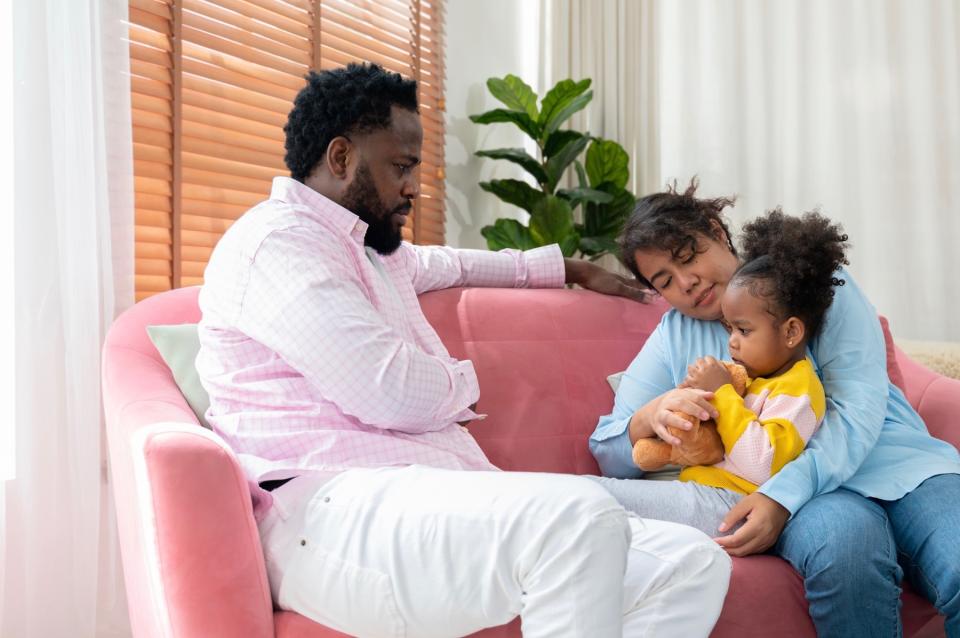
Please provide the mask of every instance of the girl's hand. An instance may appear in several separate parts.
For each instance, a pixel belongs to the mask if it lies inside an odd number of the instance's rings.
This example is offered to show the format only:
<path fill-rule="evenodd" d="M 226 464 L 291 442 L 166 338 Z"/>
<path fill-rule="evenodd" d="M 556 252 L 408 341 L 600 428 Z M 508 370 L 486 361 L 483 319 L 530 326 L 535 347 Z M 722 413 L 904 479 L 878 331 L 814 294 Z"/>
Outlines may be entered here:
<path fill-rule="evenodd" d="M 673 412 L 677 411 L 697 417 L 702 421 L 720 416 L 715 407 L 709 402 L 714 393 L 692 388 L 679 388 L 670 391 L 663 395 L 651 420 L 652 431 L 661 439 L 674 446 L 680 445 L 681 441 L 669 433 L 668 427 L 683 430 L 690 430 L 693 424 Z"/>
<path fill-rule="evenodd" d="M 693 364 L 688 367 L 688 376 L 681 385 L 687 387 L 708 391 L 712 393 L 724 385 L 732 383 L 732 377 L 727 369 L 722 363 L 712 356 L 707 356 L 699 359 Z"/>

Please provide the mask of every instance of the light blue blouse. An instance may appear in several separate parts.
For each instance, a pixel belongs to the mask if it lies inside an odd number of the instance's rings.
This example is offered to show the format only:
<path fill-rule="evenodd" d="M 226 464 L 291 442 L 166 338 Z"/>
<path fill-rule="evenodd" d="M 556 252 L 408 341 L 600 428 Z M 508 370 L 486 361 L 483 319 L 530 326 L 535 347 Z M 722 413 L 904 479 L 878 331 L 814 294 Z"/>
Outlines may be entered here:
<path fill-rule="evenodd" d="M 794 513 L 814 496 L 843 487 L 868 497 L 894 501 L 908 493 L 927 478 L 943 473 L 960 473 L 960 456 L 952 445 L 930 436 L 924 423 L 886 373 L 885 343 L 875 310 L 845 270 L 841 274 L 847 285 L 835 288 L 835 296 L 819 335 L 808 345 L 808 353 L 826 389 L 827 410 L 824 422 L 803 453 L 758 489 Z M 588 443 L 605 477 L 640 478 L 644 473 L 632 463 L 628 424 L 634 412 L 654 398 L 675 387 L 686 375 L 687 366 L 701 356 L 709 355 L 730 360 L 727 333 L 718 321 L 695 320 L 675 310 L 668 311 L 621 379 L 612 414 L 602 417 Z"/>

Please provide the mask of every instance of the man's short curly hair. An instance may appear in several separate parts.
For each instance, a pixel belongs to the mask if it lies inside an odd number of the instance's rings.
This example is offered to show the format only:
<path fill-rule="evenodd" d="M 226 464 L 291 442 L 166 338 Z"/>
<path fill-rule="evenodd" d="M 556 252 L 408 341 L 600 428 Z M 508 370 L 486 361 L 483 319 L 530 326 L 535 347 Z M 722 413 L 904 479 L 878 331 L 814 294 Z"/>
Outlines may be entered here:
<path fill-rule="evenodd" d="M 306 76 L 307 84 L 298 94 L 285 126 L 285 162 L 294 180 L 303 181 L 323 158 L 330 143 L 336 137 L 351 133 L 364 132 L 385 128 L 390 125 L 391 107 L 395 105 L 414 112 L 418 112 L 417 83 L 398 74 L 387 71 L 377 64 L 362 64 L 352 63 L 347 66 L 317 73 L 312 71 Z"/>

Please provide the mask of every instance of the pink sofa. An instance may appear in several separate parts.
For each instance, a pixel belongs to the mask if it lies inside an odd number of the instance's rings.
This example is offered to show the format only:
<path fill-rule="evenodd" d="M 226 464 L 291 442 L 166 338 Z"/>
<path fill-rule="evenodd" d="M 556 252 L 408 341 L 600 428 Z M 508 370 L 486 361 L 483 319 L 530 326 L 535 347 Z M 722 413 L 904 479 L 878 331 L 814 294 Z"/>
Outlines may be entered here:
<path fill-rule="evenodd" d="M 146 325 L 190 323 L 198 321 L 197 287 L 160 294 L 136 305 L 114 323 L 104 346 L 103 383 L 110 455 L 131 621 L 136 637 L 321 637 L 342 636 L 301 616 L 273 610 L 247 486 L 231 451 L 211 431 L 201 428 L 144 329 Z M 604 377 L 625 368 L 660 319 L 664 305 L 645 306 L 584 291 L 554 290 L 451 289 L 422 296 L 422 307 L 453 356 L 474 360 L 482 389 L 479 409 L 490 416 L 470 429 L 493 462 L 504 469 L 596 474 L 597 467 L 585 443 L 599 416 L 609 411 L 613 397 Z M 714 636 L 814 636 L 799 576 L 785 562 L 770 556 L 735 559 L 730 591 Z M 911 403 L 919 408 L 932 433 L 960 446 L 960 383 L 937 375 L 897 353 Z M 907 589 L 902 597 L 905 632 L 908 636 L 943 636 L 942 620 L 927 602 Z M 520 636 L 518 621 L 479 633 L 482 637 Z"/>

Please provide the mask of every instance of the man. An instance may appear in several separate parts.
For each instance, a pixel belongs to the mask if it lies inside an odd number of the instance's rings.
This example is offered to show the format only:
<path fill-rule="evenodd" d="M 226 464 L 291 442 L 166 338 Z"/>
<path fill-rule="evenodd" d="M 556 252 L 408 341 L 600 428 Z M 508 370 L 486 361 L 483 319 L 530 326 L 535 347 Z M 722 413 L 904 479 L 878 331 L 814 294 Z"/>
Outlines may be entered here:
<path fill-rule="evenodd" d="M 530 251 L 467 251 L 402 244 L 400 232 L 419 190 L 415 174 L 422 140 L 414 84 L 373 64 L 310 74 L 285 126 L 289 178 L 276 177 L 270 199 L 248 211 L 224 236 L 211 257 L 201 298 L 201 350 L 196 363 L 212 401 L 208 419 L 235 451 L 251 483 L 274 603 L 354 636 L 460 636 L 521 616 L 525 636 L 706 635 L 718 616 L 729 577 L 729 559 L 707 537 L 689 528 L 629 517 L 603 489 L 583 477 L 497 472 L 461 424 L 474 419 L 479 390 L 472 363 L 451 358 L 419 309 L 417 294 L 449 286 L 561 286 L 565 280 L 603 291 L 636 296 L 642 294 L 589 262 L 564 261 L 556 245 Z"/>

